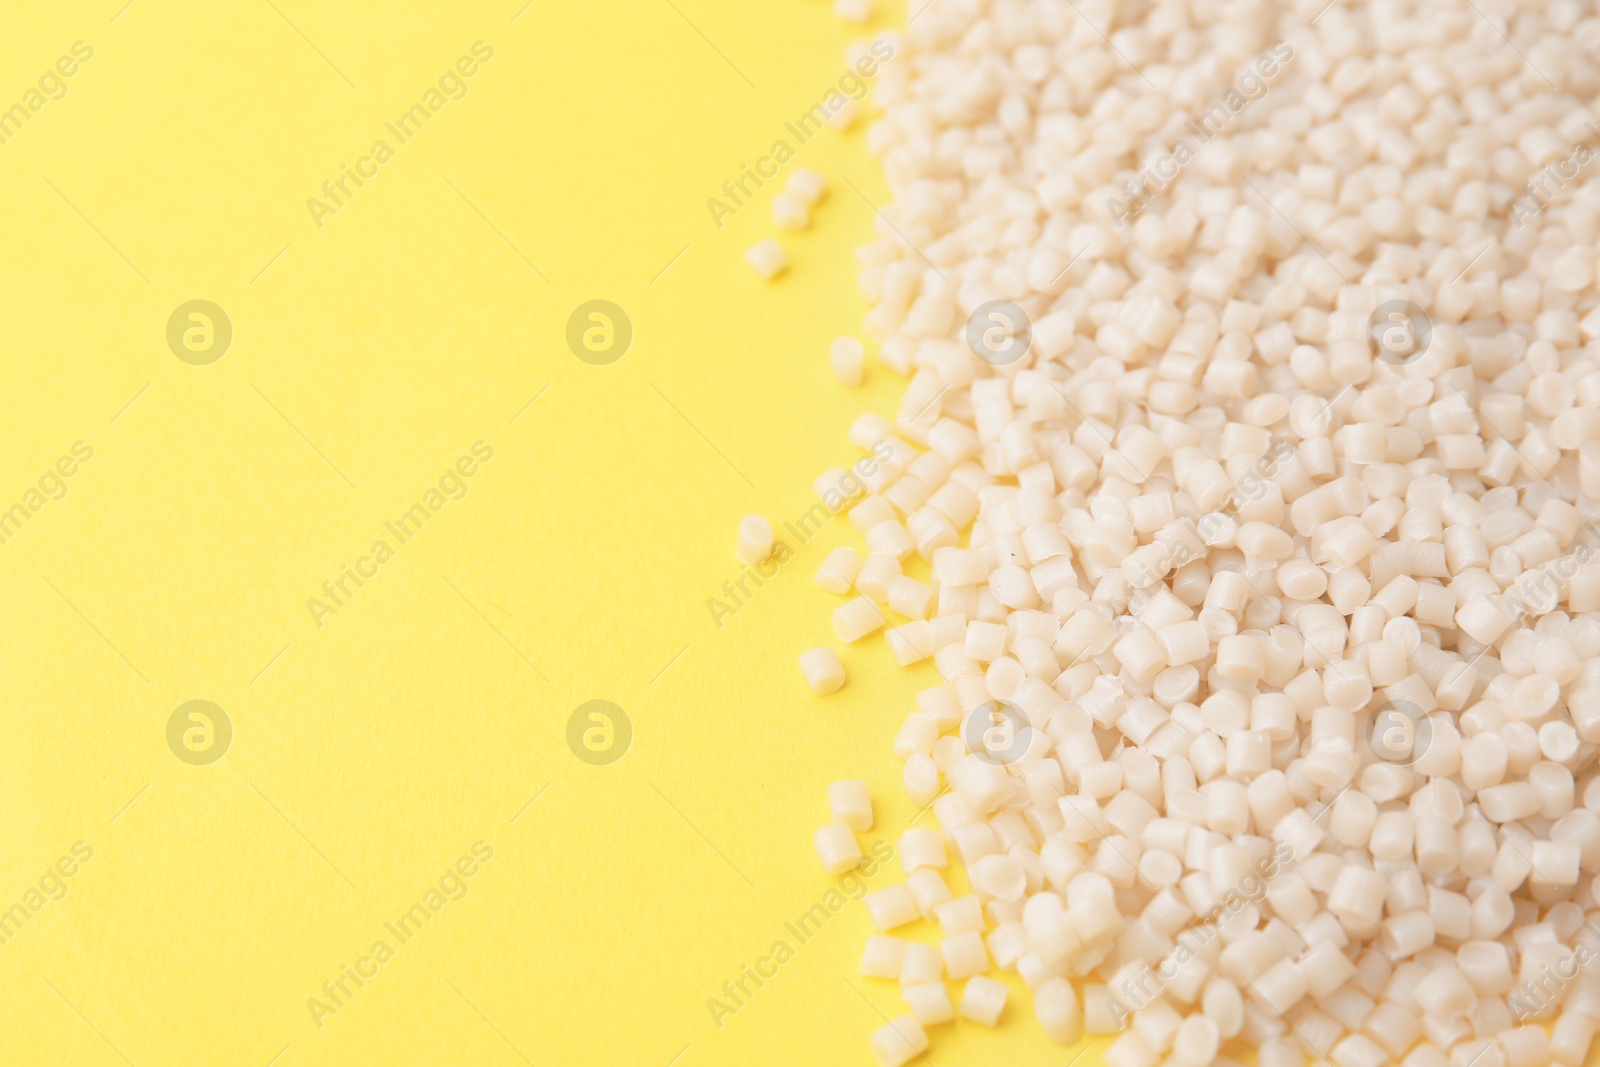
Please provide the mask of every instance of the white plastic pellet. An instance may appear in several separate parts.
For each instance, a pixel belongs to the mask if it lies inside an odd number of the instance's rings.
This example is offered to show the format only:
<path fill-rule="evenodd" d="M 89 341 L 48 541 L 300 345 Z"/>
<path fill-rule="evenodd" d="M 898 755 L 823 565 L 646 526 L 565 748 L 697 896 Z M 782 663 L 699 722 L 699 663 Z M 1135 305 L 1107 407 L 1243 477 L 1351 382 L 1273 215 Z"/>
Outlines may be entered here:
<path fill-rule="evenodd" d="M 859 593 L 876 603 L 886 603 L 890 584 L 903 574 L 899 562 L 892 554 L 870 550 L 862 563 L 853 584 Z M 869 498 L 868 504 L 872 501 L 887 504 L 882 498 Z M 853 510 L 852 520 L 857 514 Z"/>
<path fill-rule="evenodd" d="M 862 898 L 874 926 L 881 931 L 887 931 L 915 921 L 920 917 L 916 903 L 909 890 L 903 883 L 870 892 Z"/>
<path fill-rule="evenodd" d="M 853 127 L 860 117 L 860 107 L 852 100 L 845 98 L 840 102 L 836 102 L 835 109 L 828 116 L 829 123 L 839 130 L 844 131 Z M 846 5 L 858 5 L 862 0 L 842 0 Z M 836 4 L 842 1 L 836 0 Z"/>
<path fill-rule="evenodd" d="M 1003 971 L 1015 970 L 1019 959 L 1030 950 L 1026 928 L 1019 920 L 1007 918 L 984 938 L 991 958 L 996 966 Z"/>
<path fill-rule="evenodd" d="M 844 823 L 857 833 L 872 829 L 873 815 L 868 783 L 862 780 L 841 780 L 828 786 L 828 801 L 833 821 Z"/>
<path fill-rule="evenodd" d="M 947 864 L 947 853 L 944 836 L 937 831 L 913 828 L 905 831 L 898 844 L 898 856 L 903 869 L 909 875 L 922 868 L 943 869 Z"/>
<path fill-rule="evenodd" d="M 1203 990 L 1202 1009 L 1204 1017 L 1212 1023 L 1221 1039 L 1236 1037 L 1244 1025 L 1244 1000 L 1238 987 L 1229 980 L 1219 976 L 1208 979 Z"/>
<path fill-rule="evenodd" d="M 929 982 L 903 986 L 901 992 L 913 1018 L 924 1027 L 954 1021 L 955 1010 L 944 982 Z"/>
<path fill-rule="evenodd" d="M 1258 1067 L 1305 1067 L 1307 1059 L 1305 1050 L 1291 1039 L 1276 1039 L 1263 1042 L 1258 1050 L 1257 1059 Z M 1407 1067 L 1421 1067 L 1407 1063 Z M 1447 1061 L 1441 1060 L 1440 1067 Z"/>
<path fill-rule="evenodd" d="M 1361 928 L 1376 923 L 1381 915 L 1388 883 L 1379 872 L 1349 864 L 1341 869 L 1328 892 L 1327 908 L 1349 928 Z"/>
<path fill-rule="evenodd" d="M 776 241 L 767 238 L 748 249 L 745 254 L 746 260 L 759 277 L 769 280 L 786 270 L 789 264 L 787 257 Z"/>
<path fill-rule="evenodd" d="M 908 874 L 906 884 L 912 895 L 922 916 L 927 919 L 932 919 L 937 906 L 953 898 L 951 891 L 937 869 L 923 868 Z"/>
<path fill-rule="evenodd" d="M 975 975 L 967 980 L 962 994 L 959 1010 L 961 1016 L 987 1026 L 996 1026 L 1005 1006 L 1008 990 L 1004 985 L 981 975 Z"/>
<path fill-rule="evenodd" d="M 926 1051 L 929 1046 L 928 1038 L 922 1028 L 914 1018 L 908 1015 L 896 1018 L 873 1033 L 869 1041 L 872 1052 L 881 1067 L 900 1067 Z"/>
<path fill-rule="evenodd" d="M 974 889 L 982 895 L 1014 903 L 1021 900 L 1027 888 L 1026 870 L 1018 860 L 1008 855 L 990 855 L 977 860 L 970 868 L 970 876 Z"/>
<path fill-rule="evenodd" d="M 834 822 L 817 830 L 814 839 L 814 846 L 824 871 L 831 875 L 842 874 L 855 868 L 862 862 L 862 852 L 851 828 L 842 822 Z"/>
<path fill-rule="evenodd" d="M 872 14 L 872 5 L 871 0 L 835 0 L 835 11 L 839 18 L 851 22 L 862 23 L 868 21 Z"/>
<path fill-rule="evenodd" d="M 868 938 L 860 965 L 860 974 L 870 977 L 898 979 L 902 969 L 907 942 L 898 938 L 881 935 L 873 935 Z"/>
<path fill-rule="evenodd" d="M 853 548 L 846 546 L 833 549 L 825 558 L 816 575 L 816 583 L 828 592 L 843 595 L 849 593 L 863 562 L 860 554 Z"/>
<path fill-rule="evenodd" d="M 934 594 L 932 587 L 906 575 L 899 575 L 889 582 L 887 593 L 887 603 L 891 610 L 914 620 L 921 620 L 926 616 L 933 602 Z M 931 629 L 929 635 L 930 643 L 938 647 Z"/>
<path fill-rule="evenodd" d="M 859 596 L 834 609 L 833 620 L 835 633 L 843 643 L 852 643 L 884 627 L 887 621 L 881 609 L 869 597 Z"/>
<path fill-rule="evenodd" d="M 805 230 L 810 225 L 810 215 L 809 206 L 804 199 L 794 194 L 785 192 L 774 196 L 772 203 L 772 211 L 774 223 L 779 229 L 792 232 Z"/>
<path fill-rule="evenodd" d="M 978 897 L 969 895 L 955 898 L 939 905 L 934 909 L 935 917 L 942 931 L 946 937 L 969 932 L 982 932 L 984 928 L 983 907 Z"/>
<path fill-rule="evenodd" d="M 1176 1067 L 1207 1067 L 1215 1061 L 1219 1046 L 1220 1036 L 1217 1024 L 1205 1015 L 1191 1015 L 1180 1024 L 1173 1042 L 1173 1050 L 1169 1061 Z"/>
<path fill-rule="evenodd" d="M 807 204 L 813 206 L 824 197 L 827 187 L 826 179 L 819 173 L 804 167 L 795 167 L 785 185 L 785 191 L 798 196 Z"/>
<path fill-rule="evenodd" d="M 748 514 L 741 519 L 738 530 L 737 557 L 746 563 L 753 566 L 766 560 L 772 555 L 774 544 L 774 534 L 770 522 L 759 514 Z"/>
<path fill-rule="evenodd" d="M 900 981 L 903 987 L 920 984 L 940 982 L 944 975 L 944 959 L 939 947 L 924 942 L 912 941 L 907 944 L 900 977 Z"/>
<path fill-rule="evenodd" d="M 944 957 L 946 973 L 951 980 L 959 980 L 982 974 L 988 967 L 987 951 L 981 935 L 973 931 L 945 938 L 941 943 L 941 949 Z"/>
<path fill-rule="evenodd" d="M 836 380 L 842 385 L 852 388 L 861 385 L 864 377 L 864 352 L 862 343 L 854 337 L 839 337 L 830 344 L 829 355 L 831 372 Z"/>
<path fill-rule="evenodd" d="M 1433 970 L 1419 980 L 1414 989 L 1414 995 L 1417 1005 L 1428 1015 L 1446 1019 L 1467 1012 L 1476 996 L 1463 973 L 1453 966 L 1444 966 Z"/>
<path fill-rule="evenodd" d="M 799 664 L 807 685 L 814 696 L 824 696 L 839 691 L 847 678 L 837 653 L 831 647 L 821 646 L 800 654 Z"/>
<path fill-rule="evenodd" d="M 1065 978 L 1055 977 L 1046 981 L 1034 989 L 1034 1010 L 1040 1024 L 1049 1038 L 1059 1045 L 1073 1045 L 1079 1041 L 1083 1032 L 1083 1019 L 1077 992 Z"/>

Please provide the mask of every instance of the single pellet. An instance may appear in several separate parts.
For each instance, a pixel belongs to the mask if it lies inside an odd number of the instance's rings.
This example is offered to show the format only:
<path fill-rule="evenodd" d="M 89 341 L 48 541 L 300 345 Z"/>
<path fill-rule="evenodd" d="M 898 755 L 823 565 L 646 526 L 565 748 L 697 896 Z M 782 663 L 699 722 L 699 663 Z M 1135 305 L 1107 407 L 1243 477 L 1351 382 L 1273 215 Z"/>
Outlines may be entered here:
<path fill-rule="evenodd" d="M 944 957 L 938 947 L 924 942 L 911 941 L 906 946 L 900 980 L 903 987 L 911 985 L 940 982 L 944 975 Z"/>
<path fill-rule="evenodd" d="M 862 859 L 862 852 L 851 828 L 842 822 L 835 822 L 818 829 L 814 837 L 814 846 L 824 871 L 831 875 L 842 874 L 859 866 Z"/>
<path fill-rule="evenodd" d="M 982 857 L 970 867 L 970 876 L 974 889 L 986 896 L 1010 902 L 1020 901 L 1027 890 L 1027 878 L 1025 870 L 1019 861 L 1011 856 L 998 854 Z"/>
<path fill-rule="evenodd" d="M 969 932 L 945 938 L 941 943 L 946 973 L 951 980 L 959 980 L 982 974 L 988 967 L 987 951 L 981 935 L 976 932 Z"/>
<path fill-rule="evenodd" d="M 831 373 L 841 385 L 851 388 L 861 385 L 864 378 L 864 353 L 862 343 L 854 337 L 839 337 L 830 344 L 829 354 Z"/>
<path fill-rule="evenodd" d="M 860 973 L 869 977 L 898 979 L 902 969 L 907 943 L 902 939 L 881 935 L 873 935 L 868 938 L 860 965 Z"/>
<path fill-rule="evenodd" d="M 787 257 L 776 241 L 767 238 L 748 249 L 745 254 L 746 260 L 759 277 L 768 281 L 786 270 L 789 264 Z"/>
<path fill-rule="evenodd" d="M 937 869 L 923 868 L 909 874 L 905 883 L 912 894 L 923 917 L 930 920 L 934 918 L 934 909 L 940 904 L 953 898 L 953 894 Z"/>
<path fill-rule="evenodd" d="M 887 931 L 917 920 L 920 916 L 915 901 L 906 885 L 900 884 L 867 893 L 862 899 L 875 927 L 881 931 Z"/>
<path fill-rule="evenodd" d="M 963 991 L 959 1011 L 962 1016 L 987 1026 L 996 1026 L 1005 1006 L 1008 992 L 1007 986 L 981 975 L 975 975 L 968 979 Z"/>
<path fill-rule="evenodd" d="M 913 828 L 905 831 L 898 843 L 898 857 L 903 870 L 909 875 L 922 868 L 943 869 L 948 863 L 944 836 L 937 831 Z"/>
<path fill-rule="evenodd" d="M 860 116 L 860 107 L 852 100 L 846 98 L 840 103 L 835 103 L 835 109 L 828 116 L 829 123 L 842 132 L 848 130 L 856 123 Z M 860 2 L 858 0 L 844 0 L 847 4 Z"/>
<path fill-rule="evenodd" d="M 753 566 L 766 560 L 772 555 L 774 544 L 774 534 L 770 522 L 759 514 L 748 514 L 741 519 L 738 530 L 737 557 L 746 563 Z"/>
<path fill-rule="evenodd" d="M 772 203 L 772 212 L 775 225 L 780 229 L 793 232 L 805 230 L 810 225 L 810 213 L 808 204 L 798 196 L 785 192 L 774 196 Z"/>
<path fill-rule="evenodd" d="M 928 982 L 903 986 L 901 992 L 913 1018 L 923 1027 L 954 1021 L 955 1010 L 945 985 L 941 982 Z"/>
<path fill-rule="evenodd" d="M 1078 996 L 1071 983 L 1062 977 L 1052 977 L 1034 989 L 1034 1008 L 1035 1014 L 1046 1034 L 1051 1040 L 1060 1045 L 1073 1045 L 1081 1039 L 1083 1031 L 1083 1015 L 1079 1005 Z"/>
<path fill-rule="evenodd" d="M 860 554 L 853 548 L 845 546 L 833 549 L 825 558 L 815 577 L 818 585 L 829 592 L 841 595 L 849 593 L 863 562 Z"/>
<path fill-rule="evenodd" d="M 785 191 L 799 196 L 806 204 L 814 206 L 822 199 L 826 192 L 827 186 L 826 180 L 821 174 L 803 167 L 796 167 L 791 173 L 785 187 Z"/>
<path fill-rule="evenodd" d="M 853 643 L 885 626 L 887 621 L 883 613 L 873 600 L 865 596 L 859 596 L 838 607 L 833 614 L 833 624 L 836 635 L 844 643 Z"/>
<path fill-rule="evenodd" d="M 846 681 L 845 671 L 837 654 L 831 647 L 821 646 L 802 653 L 799 658 L 800 669 L 808 687 L 814 696 L 824 696 L 838 691 Z"/>
<path fill-rule="evenodd" d="M 872 829 L 873 815 L 868 783 L 862 780 L 841 780 L 828 786 L 828 801 L 833 821 L 843 823 L 856 832 L 863 832 Z"/>

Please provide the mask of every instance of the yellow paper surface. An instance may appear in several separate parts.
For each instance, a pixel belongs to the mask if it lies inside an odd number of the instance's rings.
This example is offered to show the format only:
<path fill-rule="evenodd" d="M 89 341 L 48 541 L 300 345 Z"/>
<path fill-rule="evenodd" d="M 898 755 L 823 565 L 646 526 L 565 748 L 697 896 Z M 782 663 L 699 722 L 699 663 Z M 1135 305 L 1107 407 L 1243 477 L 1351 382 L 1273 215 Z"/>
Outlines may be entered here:
<path fill-rule="evenodd" d="M 859 127 L 799 141 L 784 126 L 838 86 L 853 30 L 821 2 L 702 0 L 361 5 L 282 0 L 114 0 L 9 9 L 0 61 L 0 107 L 17 103 L 0 148 L 6 234 L 0 509 L 18 505 L 0 549 L 5 744 L 0 909 L 17 904 L 0 951 L 5 1064 L 164 1064 L 865 1064 L 867 1034 L 903 1009 L 894 986 L 856 973 L 868 917 L 855 900 L 833 911 L 810 843 L 835 778 L 870 780 L 879 824 L 863 841 L 894 841 L 912 817 L 889 742 L 931 669 L 896 670 L 877 637 L 841 650 L 851 682 L 824 701 L 804 691 L 795 656 L 834 637 L 813 573 L 830 546 L 857 542 L 841 518 L 803 545 L 782 528 L 813 505 L 812 478 L 855 457 L 843 436 L 858 411 L 892 412 L 904 384 L 871 360 L 864 390 L 843 391 L 828 374 L 827 342 L 860 329 L 852 248 L 868 240 L 885 188 Z M 794 266 L 777 284 L 760 283 L 740 257 L 773 231 L 770 184 L 718 228 L 705 202 L 782 139 L 802 165 L 829 175 L 831 189 L 808 233 L 780 237 Z M 1061 1062 L 1018 998 L 999 1029 L 940 1027 L 928 1063 Z M 740 515 L 769 515 L 795 555 L 717 625 L 706 603 L 742 572 L 732 553 Z M 567 348 L 567 318 L 591 299 L 624 308 L 634 336 L 620 361 L 593 367 Z M 633 735 L 623 759 L 591 766 L 568 748 L 568 718 L 595 699 L 624 709 Z M 220 707 L 232 737 L 215 762 L 219 717 L 170 719 L 191 700 Z M 195 300 L 222 309 L 232 342 L 213 362 L 221 321 L 173 314 Z M 770 974 L 735 1002 L 723 988 L 749 966 Z M 803 941 L 786 926 L 820 903 L 828 920 Z"/>

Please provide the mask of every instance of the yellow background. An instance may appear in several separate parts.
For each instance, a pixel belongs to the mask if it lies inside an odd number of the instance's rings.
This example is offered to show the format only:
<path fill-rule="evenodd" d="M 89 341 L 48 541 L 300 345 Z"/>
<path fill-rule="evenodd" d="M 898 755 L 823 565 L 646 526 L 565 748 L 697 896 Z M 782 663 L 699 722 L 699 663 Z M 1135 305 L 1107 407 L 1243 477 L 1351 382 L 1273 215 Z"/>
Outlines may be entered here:
<path fill-rule="evenodd" d="M 783 931 L 829 889 L 809 845 L 834 778 L 871 780 L 883 836 L 894 841 L 911 817 L 889 741 L 930 669 L 896 671 L 877 638 L 842 651 L 852 681 L 825 701 L 805 694 L 794 657 L 829 641 L 831 600 L 810 579 L 828 546 L 856 540 L 840 519 L 719 630 L 705 604 L 739 570 L 732 553 L 738 517 L 757 510 L 780 522 L 807 509 L 817 473 L 854 457 L 843 436 L 858 410 L 892 411 L 904 385 L 872 361 L 865 391 L 842 391 L 827 373 L 827 341 L 860 328 L 851 249 L 869 238 L 884 186 L 858 129 L 819 135 L 796 158 L 833 182 L 808 234 L 782 237 L 794 267 L 778 284 L 757 281 L 741 252 L 772 232 L 769 189 L 719 231 L 703 204 L 838 80 L 853 30 L 819 0 L 547 0 L 435 5 L 326 5 L 297 0 L 110 0 L 8 8 L 0 48 L 0 101 L 9 106 L 80 39 L 96 54 L 0 151 L 6 234 L 0 507 L 12 505 L 79 439 L 95 454 L 0 552 L 4 726 L 0 908 L 11 906 L 78 840 L 96 853 L 0 952 L 0 1061 L 21 1064 L 721 1064 L 867 1063 L 866 1035 L 902 1009 L 894 986 L 856 974 L 867 915 L 853 903 L 804 946 Z M 494 460 L 320 630 L 305 605 L 479 439 Z M 480 39 L 495 50 L 467 87 L 319 230 L 305 204 Z M 306 1005 L 479 839 L 495 858 L 319 1030 Z M 938 1029 L 929 1062 L 1069 1062 L 1041 1036 L 1023 997 L 995 1033 L 965 1024 Z M 582 364 L 563 342 L 572 308 L 598 297 L 625 307 L 636 334 L 626 358 L 607 368 Z M 632 750 L 610 767 L 580 763 L 564 740 L 568 715 L 589 699 L 614 700 L 632 717 Z M 180 363 L 164 341 L 168 316 L 191 299 L 214 300 L 233 321 L 232 349 L 209 367 Z M 166 747 L 167 718 L 189 699 L 216 701 L 233 721 L 232 747 L 217 764 L 188 766 Z M 797 953 L 742 1011 L 715 1027 L 705 1002 L 784 937 Z"/>

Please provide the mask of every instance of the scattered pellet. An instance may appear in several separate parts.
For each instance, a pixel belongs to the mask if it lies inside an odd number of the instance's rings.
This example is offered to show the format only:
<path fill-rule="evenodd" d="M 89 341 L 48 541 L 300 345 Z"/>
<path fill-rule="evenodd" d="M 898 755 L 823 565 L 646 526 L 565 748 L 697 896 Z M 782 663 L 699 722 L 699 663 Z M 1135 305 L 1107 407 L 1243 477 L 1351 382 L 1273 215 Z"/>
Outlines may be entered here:
<path fill-rule="evenodd" d="M 809 205 L 803 198 L 793 193 L 786 192 L 775 195 L 772 202 L 772 211 L 775 225 L 780 229 L 793 232 L 802 231 L 808 228 L 811 222 Z"/>
<path fill-rule="evenodd" d="M 872 0 L 835 0 L 835 12 L 838 17 L 844 20 L 857 23 L 863 23 L 869 21 L 872 15 Z"/>
<path fill-rule="evenodd" d="M 834 549 L 826 556 L 815 577 L 818 585 L 829 592 L 842 595 L 850 592 L 862 563 L 861 555 L 853 548 L 847 546 Z"/>
<path fill-rule="evenodd" d="M 852 388 L 861 385 L 864 377 L 864 349 L 860 341 L 850 337 L 841 337 L 834 340 L 830 347 L 830 366 L 835 379 L 842 385 Z"/>
<path fill-rule="evenodd" d="M 796 167 L 791 173 L 786 183 L 785 191 L 797 196 L 809 206 L 814 206 L 822 200 L 826 193 L 827 187 L 826 179 L 819 172 L 803 167 Z"/>
<path fill-rule="evenodd" d="M 771 524 L 765 517 L 758 514 L 748 514 L 741 519 L 738 529 L 738 541 L 736 553 L 739 559 L 749 565 L 753 566 L 768 559 L 772 554 L 774 546 L 774 534 Z"/>
<path fill-rule="evenodd" d="M 857 867 L 862 859 L 862 852 L 851 828 L 842 822 L 834 822 L 817 830 L 814 839 L 814 845 L 825 872 L 831 875 L 842 874 Z"/>
<path fill-rule="evenodd" d="M 760 278 L 769 280 L 786 270 L 789 264 L 787 257 L 777 242 L 770 238 L 759 242 L 746 251 L 745 259 Z"/>
<path fill-rule="evenodd" d="M 958 1010 L 962 1016 L 987 1026 L 996 1026 L 1006 1003 L 1008 991 L 1005 985 L 981 975 L 975 975 L 967 980 Z"/>
<path fill-rule="evenodd" d="M 815 696 L 825 696 L 838 691 L 846 682 L 846 674 L 837 654 L 830 646 L 820 646 L 801 654 L 799 660 L 801 671 L 808 687 Z"/>
<path fill-rule="evenodd" d="M 873 1033 L 869 1041 L 871 1050 L 881 1067 L 901 1067 L 915 1057 L 925 1052 L 929 1046 L 927 1036 L 915 1019 L 908 1015 L 896 1018 Z"/>
<path fill-rule="evenodd" d="M 872 829 L 873 815 L 868 783 L 862 780 L 843 780 L 832 783 L 828 789 L 829 808 L 833 821 L 845 823 L 858 833 Z"/>
<path fill-rule="evenodd" d="M 929 982 L 903 986 L 901 992 L 913 1018 L 923 1027 L 954 1021 L 955 1010 L 944 982 Z"/>
<path fill-rule="evenodd" d="M 854 100 L 846 98 L 834 105 L 834 109 L 828 116 L 829 123 L 841 132 L 846 131 L 853 127 L 860 118 L 861 110 Z"/>

